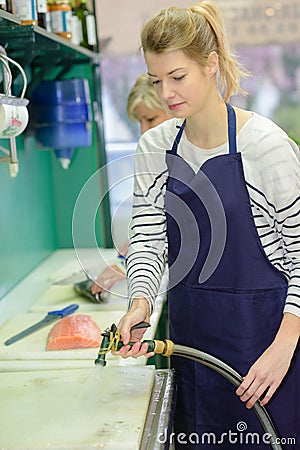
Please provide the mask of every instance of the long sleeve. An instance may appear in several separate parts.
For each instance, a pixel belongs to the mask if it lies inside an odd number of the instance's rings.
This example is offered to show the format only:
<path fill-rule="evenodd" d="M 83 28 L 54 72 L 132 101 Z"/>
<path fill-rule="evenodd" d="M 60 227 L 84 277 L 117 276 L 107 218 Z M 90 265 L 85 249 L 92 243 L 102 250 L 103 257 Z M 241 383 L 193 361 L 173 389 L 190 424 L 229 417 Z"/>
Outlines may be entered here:
<path fill-rule="evenodd" d="M 249 193 L 252 211 L 258 233 L 265 252 L 271 263 L 279 270 L 284 273 L 288 281 L 288 293 L 284 311 L 300 316 L 300 151 L 296 144 L 288 138 L 286 134 L 279 129 L 274 133 L 265 136 L 264 142 L 259 145 L 260 151 L 253 151 L 251 157 L 249 149 L 245 153 L 245 171 L 246 183 Z"/>
<path fill-rule="evenodd" d="M 255 176 L 251 176 L 250 169 L 246 184 L 249 192 L 253 215 L 258 233 L 265 252 L 271 263 L 279 270 L 284 273 L 288 281 L 288 293 L 284 311 L 300 316 L 300 153 L 298 147 L 286 137 L 277 141 L 271 152 L 262 151 Z"/>
<path fill-rule="evenodd" d="M 129 301 L 137 297 L 144 297 L 149 301 L 151 309 L 153 311 L 156 294 L 157 295 L 165 265 L 166 259 L 166 222 L 164 200 L 167 176 L 167 169 L 165 161 L 165 153 L 149 138 L 141 138 L 138 147 L 135 159 L 135 175 L 132 218 L 130 229 L 130 244 L 127 259 L 127 271 L 128 279 Z"/>

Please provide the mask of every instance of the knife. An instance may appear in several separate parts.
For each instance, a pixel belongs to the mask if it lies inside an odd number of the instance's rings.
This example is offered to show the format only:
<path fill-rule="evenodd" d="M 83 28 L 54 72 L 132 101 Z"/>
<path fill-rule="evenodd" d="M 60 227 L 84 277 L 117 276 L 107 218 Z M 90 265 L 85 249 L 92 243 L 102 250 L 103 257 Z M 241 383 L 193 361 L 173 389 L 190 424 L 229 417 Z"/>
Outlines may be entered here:
<path fill-rule="evenodd" d="M 82 270 L 78 272 L 75 272 L 72 274 L 66 277 L 61 278 L 56 280 L 51 283 L 53 285 L 58 285 L 63 286 L 72 285 L 80 282 L 87 281 L 89 278 L 84 270 Z"/>
<path fill-rule="evenodd" d="M 71 274 L 65 277 L 60 278 L 51 282 L 52 285 L 57 285 L 61 286 L 74 285 L 86 281 L 90 280 L 95 283 L 97 277 L 101 271 L 98 266 L 94 266 L 88 269 L 82 269 Z M 106 266 L 112 266 L 117 263 L 121 260 L 122 262 L 126 261 L 126 257 L 124 255 L 118 254 L 116 260 L 117 261 L 107 261 L 103 260 Z"/>
<path fill-rule="evenodd" d="M 102 303 L 105 299 L 104 293 L 98 293 L 94 294 L 91 292 L 91 288 L 93 285 L 97 277 L 94 278 L 90 275 L 83 271 L 73 273 L 73 274 L 65 278 L 60 279 L 53 282 L 52 281 L 52 285 L 65 286 L 72 285 L 75 289 L 75 290 L 79 295 L 87 298 L 95 303 Z"/>
<path fill-rule="evenodd" d="M 67 307 L 61 310 L 57 310 L 51 311 L 40 321 L 36 323 L 24 330 L 10 338 L 3 343 L 8 346 L 18 341 L 40 329 L 45 327 L 58 320 L 73 313 L 79 306 L 76 304 L 72 304 Z"/>

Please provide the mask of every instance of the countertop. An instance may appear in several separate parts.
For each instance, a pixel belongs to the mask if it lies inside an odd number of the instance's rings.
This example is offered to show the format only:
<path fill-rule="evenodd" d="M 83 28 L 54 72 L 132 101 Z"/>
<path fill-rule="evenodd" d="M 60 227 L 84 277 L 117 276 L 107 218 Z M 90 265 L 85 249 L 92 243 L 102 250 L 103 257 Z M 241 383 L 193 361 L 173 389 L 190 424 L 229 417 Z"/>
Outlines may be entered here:
<path fill-rule="evenodd" d="M 104 448 L 116 450 L 136 450 L 149 448 L 148 444 L 168 423 L 166 404 L 171 406 L 173 380 L 170 371 L 156 371 L 154 366 L 146 366 L 146 358 L 129 358 L 125 360 L 117 356 L 107 356 L 107 366 L 103 368 L 92 364 L 99 349 L 87 349 L 75 351 L 57 352 L 45 352 L 44 345 L 47 333 L 46 329 L 38 336 L 39 331 L 6 349 L 3 343 L 5 339 L 38 320 L 42 319 L 48 311 L 74 303 L 79 303 L 78 313 L 89 314 L 103 326 L 109 326 L 125 313 L 127 306 L 126 283 L 121 284 L 108 296 L 106 304 L 96 304 L 79 296 L 71 286 L 53 286 L 53 281 L 68 276 L 84 267 L 95 270 L 95 275 L 99 274 L 104 266 L 116 260 L 116 251 L 109 249 L 81 249 L 79 253 L 71 249 L 61 250 L 54 252 L 0 301 L 0 381 L 2 405 L 5 412 L 0 431 L 0 448 L 7 450 L 28 449 L 77 449 Z M 157 298 L 155 311 L 151 317 L 151 325 L 145 333 L 146 340 L 154 338 L 164 302 L 165 278 Z"/>
<path fill-rule="evenodd" d="M 81 261 L 95 267 L 99 259 L 99 252 L 100 250 L 108 262 L 117 257 L 115 249 L 80 249 L 79 252 L 80 259 L 79 261 L 75 249 L 60 249 L 55 251 L 27 276 L 0 301 L 0 325 L 16 314 L 28 312 L 37 300 L 42 296 L 51 288 L 51 283 L 61 275 L 64 276 L 71 275 L 72 271 L 78 271 L 82 268 Z"/>
<path fill-rule="evenodd" d="M 92 366 L 97 353 L 97 349 L 86 349 L 82 350 L 49 352 L 45 351 L 45 344 L 49 329 L 45 328 L 8 347 L 3 344 L 6 339 L 43 318 L 49 311 L 59 309 L 76 302 L 80 306 L 76 313 L 88 314 L 98 323 L 102 330 L 118 322 L 119 318 L 125 313 L 127 306 L 127 289 L 125 281 L 115 284 L 105 303 L 98 304 L 78 295 L 72 286 L 56 286 L 51 283 L 82 270 L 82 266 L 97 276 L 106 265 L 116 261 L 117 255 L 115 249 L 98 249 L 81 249 L 76 252 L 72 249 L 57 250 L 15 287 L 0 303 L 0 372 L 14 371 L 43 370 L 73 367 L 76 368 Z M 163 293 L 164 282 L 162 282 L 162 292 L 157 296 L 156 307 L 150 319 L 151 326 L 144 335 L 145 339 L 154 339 L 161 313 L 165 297 Z M 124 359 L 110 355 L 106 357 L 112 365 L 144 365 L 147 361 L 145 357 Z"/>
<path fill-rule="evenodd" d="M 59 297 L 58 304 L 66 304 L 66 301 L 73 299 L 81 300 L 81 309 L 90 310 L 116 309 L 125 311 L 127 306 L 127 289 L 125 280 L 117 284 L 112 289 L 112 294 L 108 294 L 108 304 L 99 305 L 84 301 L 73 290 L 71 286 L 53 286 L 53 282 L 60 279 L 82 270 L 82 267 L 89 269 L 91 273 L 98 275 L 105 266 L 117 260 L 117 253 L 115 249 L 92 248 L 88 249 L 80 249 L 76 251 L 73 249 L 60 249 L 55 251 L 47 258 L 0 301 L 0 326 L 14 315 L 28 312 L 47 311 L 49 306 L 57 306 L 57 302 L 54 297 Z M 160 316 L 162 307 L 165 297 L 164 293 L 167 280 L 163 279 L 160 291 L 156 299 L 155 316 Z M 50 296 L 53 300 L 51 304 Z"/>
<path fill-rule="evenodd" d="M 131 450 L 138 449 L 142 435 L 154 378 L 154 366 L 144 366 L 123 368 L 117 367 L 95 367 L 91 369 L 78 369 L 43 372 L 9 373 L 0 373 L 0 384 L 1 406 L 3 413 L 0 425 L 0 448 L 7 450 L 59 449 L 82 450 L 94 448 L 102 448 L 114 450 Z"/>
<path fill-rule="evenodd" d="M 162 439 L 172 419 L 174 404 L 174 372 L 170 370 L 155 370 L 154 366 L 130 367 L 99 367 L 83 370 L 15 373 L 10 374 L 0 373 L 0 385 L 1 405 L 4 412 L 0 424 L 0 449 L 5 450 L 86 450 L 98 448 L 104 448 L 108 450 L 165 450 L 165 445 Z"/>

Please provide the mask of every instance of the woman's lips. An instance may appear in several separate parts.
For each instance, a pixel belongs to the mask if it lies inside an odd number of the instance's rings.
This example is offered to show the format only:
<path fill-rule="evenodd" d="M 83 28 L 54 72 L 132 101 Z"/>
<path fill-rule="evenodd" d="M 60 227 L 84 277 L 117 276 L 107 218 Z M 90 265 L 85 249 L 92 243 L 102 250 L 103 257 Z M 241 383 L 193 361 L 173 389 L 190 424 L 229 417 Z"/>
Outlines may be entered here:
<path fill-rule="evenodd" d="M 168 105 L 168 108 L 171 110 L 175 110 L 182 106 L 184 103 L 182 102 L 180 103 L 179 103 Z"/>

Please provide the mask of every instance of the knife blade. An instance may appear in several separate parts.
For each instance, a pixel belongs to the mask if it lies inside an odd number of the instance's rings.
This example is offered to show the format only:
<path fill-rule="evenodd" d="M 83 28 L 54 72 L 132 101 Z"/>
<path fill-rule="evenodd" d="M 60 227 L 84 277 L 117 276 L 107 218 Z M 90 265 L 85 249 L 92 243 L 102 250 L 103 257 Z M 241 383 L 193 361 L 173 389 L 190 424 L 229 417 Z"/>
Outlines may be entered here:
<path fill-rule="evenodd" d="M 93 282 L 95 282 L 99 274 L 103 269 L 105 267 L 114 265 L 121 260 L 122 261 L 126 260 L 126 257 L 122 255 L 118 255 L 115 261 L 106 261 L 105 259 L 101 260 L 101 264 L 99 263 L 98 265 L 90 267 L 87 269 L 82 269 L 72 273 L 69 275 L 55 280 L 50 283 L 53 285 L 66 286 L 71 285 L 75 285 L 75 284 L 90 280 Z"/>
<path fill-rule="evenodd" d="M 82 270 L 78 272 L 75 272 L 72 274 L 66 277 L 61 278 L 52 282 L 51 284 L 53 285 L 57 285 L 64 286 L 71 285 L 85 281 L 86 281 L 89 279 L 90 279 L 87 274 L 84 270 Z"/>
<path fill-rule="evenodd" d="M 40 321 L 27 328 L 15 335 L 10 338 L 3 343 L 8 346 L 39 330 L 40 329 L 45 327 L 62 318 L 71 314 L 80 306 L 76 304 L 72 304 L 60 310 L 49 311 L 45 317 Z"/>

